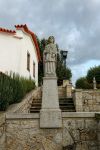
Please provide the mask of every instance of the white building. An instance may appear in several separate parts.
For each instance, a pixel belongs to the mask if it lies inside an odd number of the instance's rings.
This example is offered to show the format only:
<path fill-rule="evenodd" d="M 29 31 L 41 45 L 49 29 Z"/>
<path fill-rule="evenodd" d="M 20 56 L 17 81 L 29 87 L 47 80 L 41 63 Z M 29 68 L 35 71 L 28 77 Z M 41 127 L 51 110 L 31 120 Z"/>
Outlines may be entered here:
<path fill-rule="evenodd" d="M 40 53 L 36 38 L 33 32 L 32 32 L 28 29 L 27 25 L 17 25 L 15 26 L 16 30 L 14 31 L 6 29 L 0 28 L 0 72 L 1 72 L 5 73 L 9 75 L 10 72 L 14 72 L 20 74 L 18 75 L 23 76 L 27 78 L 31 77 L 31 78 L 35 80 L 37 86 L 38 84 L 38 63 L 40 60 Z"/>

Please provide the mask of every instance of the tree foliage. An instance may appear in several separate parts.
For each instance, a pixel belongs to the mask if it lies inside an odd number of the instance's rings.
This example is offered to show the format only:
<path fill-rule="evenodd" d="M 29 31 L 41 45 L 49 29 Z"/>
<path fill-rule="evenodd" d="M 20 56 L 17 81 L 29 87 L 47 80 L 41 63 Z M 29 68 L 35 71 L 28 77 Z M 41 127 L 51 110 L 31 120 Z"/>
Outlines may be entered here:
<path fill-rule="evenodd" d="M 44 72 L 43 67 L 43 52 L 45 48 L 47 41 L 46 39 L 39 40 L 38 36 L 37 39 L 40 51 L 41 59 L 41 60 L 38 64 L 38 81 L 39 85 L 41 85 L 43 81 Z"/>
<path fill-rule="evenodd" d="M 88 70 L 87 75 L 86 77 L 89 83 L 92 83 L 93 81 L 94 76 L 98 85 L 99 83 L 100 85 L 100 65 L 98 66 L 93 67 Z"/>
<path fill-rule="evenodd" d="M 69 79 L 73 76 L 72 75 L 71 71 L 68 67 L 66 68 L 63 64 L 63 60 L 62 62 L 61 57 L 58 51 L 57 60 L 57 67 L 56 71 L 58 79 L 58 80 Z M 41 62 L 39 62 L 38 67 L 38 81 L 40 86 L 43 80 L 44 73 L 43 68 L 43 52 L 47 43 L 48 43 L 47 39 L 38 40 L 40 39 L 37 37 L 38 44 L 40 49 L 41 58 Z M 57 44 L 57 48 L 58 50 L 58 46 Z"/>
<path fill-rule="evenodd" d="M 15 74 L 14 72 L 12 75 L 13 76 L 8 76 L 2 73 L 0 73 L 0 111 L 2 111 L 6 110 L 9 105 L 11 104 L 20 102 L 25 95 L 27 93 L 33 89 L 35 88 L 35 82 L 33 80 L 24 78 L 25 77 L 20 77 L 20 76 Z"/>
<path fill-rule="evenodd" d="M 58 79 L 58 80 L 62 80 L 64 79 L 71 80 L 69 79 L 73 76 L 72 75 L 70 68 L 69 68 L 65 66 L 64 66 L 63 62 L 61 58 L 61 55 L 58 54 L 57 57 L 57 67 L 56 71 Z"/>
<path fill-rule="evenodd" d="M 89 89 L 93 89 L 93 78 L 95 77 L 97 85 L 97 88 L 100 89 L 100 66 L 94 66 L 96 67 L 91 67 L 87 72 L 87 73 L 86 77 L 82 77 L 77 80 L 75 84 L 76 86 L 76 88 Z"/>
<path fill-rule="evenodd" d="M 79 78 L 76 82 L 76 88 L 81 89 L 90 89 L 94 87 L 90 84 L 88 82 L 86 78 L 87 77 L 83 77 Z"/>

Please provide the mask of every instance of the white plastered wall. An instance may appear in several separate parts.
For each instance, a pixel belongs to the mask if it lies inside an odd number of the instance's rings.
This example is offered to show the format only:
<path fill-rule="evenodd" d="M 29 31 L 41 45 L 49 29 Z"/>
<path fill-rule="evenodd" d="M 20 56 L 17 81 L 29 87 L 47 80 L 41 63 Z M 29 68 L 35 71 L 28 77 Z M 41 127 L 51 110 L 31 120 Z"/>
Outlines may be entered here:
<path fill-rule="evenodd" d="M 16 35 L 22 38 L 14 37 L 13 35 L 5 33 L 0 32 L 0 71 L 4 72 L 9 74 L 10 72 L 11 71 L 17 73 L 22 76 L 29 78 L 30 77 L 36 81 L 36 85 L 38 85 L 38 60 L 36 52 L 36 49 L 33 41 L 30 35 L 21 31 L 22 30 L 18 30 Z M 27 69 L 27 50 L 30 54 L 30 73 Z M 33 74 L 33 60 L 35 63 L 35 79 L 34 79 Z"/>

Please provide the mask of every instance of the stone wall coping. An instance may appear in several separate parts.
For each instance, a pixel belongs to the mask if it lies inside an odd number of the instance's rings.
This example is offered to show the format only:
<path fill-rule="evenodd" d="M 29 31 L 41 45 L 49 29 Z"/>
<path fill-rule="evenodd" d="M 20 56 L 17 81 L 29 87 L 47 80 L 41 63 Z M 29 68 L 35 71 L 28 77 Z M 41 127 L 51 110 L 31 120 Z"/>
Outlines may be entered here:
<path fill-rule="evenodd" d="M 30 98 L 33 96 L 36 89 L 32 90 L 31 92 L 27 93 L 25 97 L 24 97 L 20 103 L 16 103 L 9 106 L 7 110 L 7 112 L 16 112 L 18 110 L 24 105 L 30 102 Z"/>
<path fill-rule="evenodd" d="M 79 91 L 86 92 L 100 92 L 100 89 L 75 89 L 76 92 L 81 92 Z"/>
<path fill-rule="evenodd" d="M 32 91 L 27 94 L 26 95 L 22 100 L 20 103 L 13 104 L 10 106 L 9 107 L 7 110 L 7 112 L 15 112 L 28 102 L 30 99 L 30 98 L 32 95 L 34 91 L 33 89 Z"/>
<path fill-rule="evenodd" d="M 95 114 L 96 114 L 100 115 L 100 113 L 96 112 L 63 112 L 62 114 L 62 118 L 95 118 Z M 40 118 L 40 114 L 39 113 L 27 114 L 13 113 L 7 113 L 6 115 L 6 119 L 9 119 L 7 120 L 12 119 L 39 119 Z"/>
<path fill-rule="evenodd" d="M 100 89 L 92 89 L 86 90 L 88 89 L 83 89 L 82 92 L 93 92 L 97 93 L 95 92 L 100 93 Z"/>
<path fill-rule="evenodd" d="M 82 89 L 75 89 L 75 92 L 82 92 L 84 90 Z"/>
<path fill-rule="evenodd" d="M 100 114 L 100 113 L 96 112 L 63 112 L 62 115 L 63 118 L 95 118 L 95 114 L 98 113 L 96 114 Z"/>
<path fill-rule="evenodd" d="M 14 120 L 17 119 L 39 119 L 40 117 L 39 113 L 30 114 L 26 114 L 14 113 L 8 113 L 6 114 L 6 118 L 7 120 L 11 119 L 9 120 L 14 119 Z"/>

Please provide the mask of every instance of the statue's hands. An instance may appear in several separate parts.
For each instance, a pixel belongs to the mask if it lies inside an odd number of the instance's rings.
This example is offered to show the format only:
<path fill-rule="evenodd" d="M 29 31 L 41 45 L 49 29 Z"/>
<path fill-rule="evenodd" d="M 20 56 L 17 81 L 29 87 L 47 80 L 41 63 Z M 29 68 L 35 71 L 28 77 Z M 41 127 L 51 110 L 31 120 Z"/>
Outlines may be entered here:
<path fill-rule="evenodd" d="M 55 53 L 52 53 L 52 58 L 56 57 L 55 56 Z"/>

